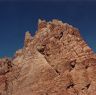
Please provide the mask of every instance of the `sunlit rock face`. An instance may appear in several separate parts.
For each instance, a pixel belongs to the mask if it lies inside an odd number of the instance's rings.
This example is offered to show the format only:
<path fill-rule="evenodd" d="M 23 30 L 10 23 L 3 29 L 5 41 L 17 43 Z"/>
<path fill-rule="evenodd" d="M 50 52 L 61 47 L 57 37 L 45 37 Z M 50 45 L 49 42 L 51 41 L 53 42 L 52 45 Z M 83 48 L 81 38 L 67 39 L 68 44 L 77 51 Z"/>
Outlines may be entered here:
<path fill-rule="evenodd" d="M 33 38 L 30 33 L 26 31 L 24 43 L 24 47 L 21 49 L 19 49 L 11 59 L 7 58 L 4 58 L 0 59 L 0 95 L 96 95 L 96 56 L 94 52 L 92 50 L 86 43 L 81 36 L 78 29 L 68 24 L 63 22 L 56 19 L 53 20 L 49 22 L 44 21 L 46 20 L 40 20 L 39 18 L 38 23 L 38 28 Z"/>

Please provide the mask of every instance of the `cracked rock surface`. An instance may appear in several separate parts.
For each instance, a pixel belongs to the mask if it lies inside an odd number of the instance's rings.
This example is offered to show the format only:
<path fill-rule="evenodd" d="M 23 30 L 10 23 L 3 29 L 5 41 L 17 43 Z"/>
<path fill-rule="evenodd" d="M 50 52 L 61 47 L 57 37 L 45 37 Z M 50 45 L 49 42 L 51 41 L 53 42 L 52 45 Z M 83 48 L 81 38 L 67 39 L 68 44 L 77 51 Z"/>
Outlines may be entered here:
<path fill-rule="evenodd" d="M 0 95 L 96 95 L 96 55 L 83 39 L 80 34 L 78 29 L 68 24 L 58 20 L 55 19 L 47 23 L 45 20 L 39 20 L 38 23 L 38 28 L 36 33 L 34 37 L 32 37 L 30 33 L 26 31 L 25 37 L 24 46 L 21 50 L 20 48 L 11 59 L 7 58 L 4 58 L 0 59 Z"/>

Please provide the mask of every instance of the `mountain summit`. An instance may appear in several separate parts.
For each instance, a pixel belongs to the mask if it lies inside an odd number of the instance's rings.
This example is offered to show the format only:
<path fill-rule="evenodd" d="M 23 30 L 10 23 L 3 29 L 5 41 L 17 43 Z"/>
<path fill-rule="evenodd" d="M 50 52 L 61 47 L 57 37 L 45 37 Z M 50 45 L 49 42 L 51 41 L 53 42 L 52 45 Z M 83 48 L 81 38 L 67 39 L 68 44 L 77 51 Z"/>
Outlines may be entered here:
<path fill-rule="evenodd" d="M 12 59 L 6 58 L 8 57 L 0 59 L 0 95 L 96 95 L 96 55 L 92 50 L 86 43 L 80 35 L 79 30 L 68 24 L 63 22 L 56 19 L 51 20 L 53 21 L 48 22 L 47 21 L 38 19 L 38 28 L 36 32 L 35 36 L 32 37 L 30 33 L 26 31 L 24 43 L 24 47 L 16 52 Z"/>

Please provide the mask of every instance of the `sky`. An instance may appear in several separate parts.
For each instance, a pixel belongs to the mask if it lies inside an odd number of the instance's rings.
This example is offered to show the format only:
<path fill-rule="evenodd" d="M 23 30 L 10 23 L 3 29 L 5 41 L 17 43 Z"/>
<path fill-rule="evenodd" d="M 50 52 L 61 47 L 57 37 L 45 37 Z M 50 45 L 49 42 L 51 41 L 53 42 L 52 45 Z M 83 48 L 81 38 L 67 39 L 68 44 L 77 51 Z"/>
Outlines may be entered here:
<path fill-rule="evenodd" d="M 40 18 L 49 21 L 56 18 L 57 19 L 62 20 L 62 21 L 70 24 L 78 28 L 79 29 L 81 34 L 84 39 L 93 50 L 95 53 L 96 51 L 96 1 L 94 0 L 56 0 L 57 1 L 53 0 L 32 0 L 0 0 L 0 57 L 8 56 L 10 57 L 14 55 L 15 51 L 23 47 L 24 41 L 24 36 L 26 31 L 30 31 L 33 37 L 37 29 L 37 25 L 39 17 Z"/>

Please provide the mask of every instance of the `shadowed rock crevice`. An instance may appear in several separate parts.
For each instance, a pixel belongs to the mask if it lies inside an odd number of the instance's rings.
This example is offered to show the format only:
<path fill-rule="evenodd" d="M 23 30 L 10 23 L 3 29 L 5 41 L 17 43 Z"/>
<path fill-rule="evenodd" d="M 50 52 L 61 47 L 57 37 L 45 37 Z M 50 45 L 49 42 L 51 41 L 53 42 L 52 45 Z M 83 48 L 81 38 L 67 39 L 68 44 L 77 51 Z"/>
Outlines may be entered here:
<path fill-rule="evenodd" d="M 74 83 L 70 83 L 67 87 L 66 89 L 68 89 L 73 88 L 75 84 Z"/>

